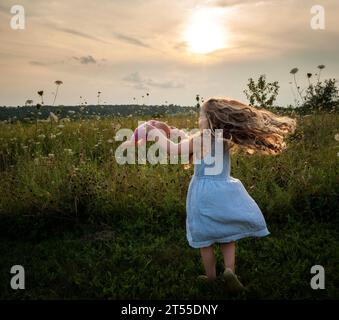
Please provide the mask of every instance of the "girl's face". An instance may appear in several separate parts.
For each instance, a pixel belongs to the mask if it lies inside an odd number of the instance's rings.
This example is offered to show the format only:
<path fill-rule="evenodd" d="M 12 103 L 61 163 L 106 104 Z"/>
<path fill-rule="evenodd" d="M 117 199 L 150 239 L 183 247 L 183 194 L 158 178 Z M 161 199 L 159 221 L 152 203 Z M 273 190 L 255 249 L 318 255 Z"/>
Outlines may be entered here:
<path fill-rule="evenodd" d="M 209 128 L 208 124 L 208 120 L 207 119 L 203 108 L 200 109 L 199 120 L 199 128 L 200 130 L 207 129 Z"/>

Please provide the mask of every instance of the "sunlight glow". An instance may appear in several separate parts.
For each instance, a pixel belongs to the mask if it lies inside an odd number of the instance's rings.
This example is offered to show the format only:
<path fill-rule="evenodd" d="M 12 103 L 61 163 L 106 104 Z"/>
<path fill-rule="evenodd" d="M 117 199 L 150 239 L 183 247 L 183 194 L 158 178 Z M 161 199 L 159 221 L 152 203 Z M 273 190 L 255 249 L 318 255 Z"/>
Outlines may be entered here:
<path fill-rule="evenodd" d="M 184 38 L 188 46 L 189 51 L 193 53 L 203 54 L 207 54 L 220 49 L 227 47 L 227 33 L 225 27 L 222 23 L 223 11 L 219 10 L 215 8 L 202 8 L 196 10 L 191 17 L 189 21 L 186 29 L 184 34 Z"/>

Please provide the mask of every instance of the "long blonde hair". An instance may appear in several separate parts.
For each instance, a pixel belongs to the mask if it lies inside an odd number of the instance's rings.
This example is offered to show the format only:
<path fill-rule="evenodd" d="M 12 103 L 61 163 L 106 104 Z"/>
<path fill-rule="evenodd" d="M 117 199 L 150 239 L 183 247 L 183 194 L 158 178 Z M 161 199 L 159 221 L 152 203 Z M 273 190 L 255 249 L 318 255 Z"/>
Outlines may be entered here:
<path fill-rule="evenodd" d="M 281 153 L 287 146 L 284 140 L 286 136 L 294 132 L 297 124 L 296 120 L 286 116 L 280 116 L 264 109 L 258 109 L 235 100 L 225 97 L 213 97 L 203 103 L 202 108 L 208 121 L 209 128 L 214 136 L 214 129 L 223 129 L 223 139 L 230 148 L 235 147 L 239 149 L 244 148 L 248 154 L 252 154 L 256 152 L 264 154 L 275 155 Z"/>

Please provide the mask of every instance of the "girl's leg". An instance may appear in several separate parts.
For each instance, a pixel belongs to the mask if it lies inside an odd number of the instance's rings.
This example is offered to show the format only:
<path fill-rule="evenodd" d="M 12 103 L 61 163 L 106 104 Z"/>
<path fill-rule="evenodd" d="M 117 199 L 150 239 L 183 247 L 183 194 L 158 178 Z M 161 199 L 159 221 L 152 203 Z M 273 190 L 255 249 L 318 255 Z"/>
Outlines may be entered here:
<path fill-rule="evenodd" d="M 208 247 L 200 248 L 200 250 L 204 266 L 207 277 L 211 280 L 215 279 L 216 277 L 216 261 L 214 253 L 213 245 L 212 245 Z"/>
<path fill-rule="evenodd" d="M 235 271 L 235 242 L 231 242 L 229 243 L 222 243 L 220 246 L 223 256 L 225 269 L 226 268 L 230 268 L 234 273 Z"/>
<path fill-rule="evenodd" d="M 223 275 L 226 281 L 227 287 L 230 292 L 238 292 L 243 291 L 244 287 L 235 274 L 235 242 L 231 242 L 229 243 L 225 243 L 221 244 L 221 250 L 223 254 L 224 260 L 225 271 L 224 271 Z M 231 269 L 232 271 L 228 270 Z"/>

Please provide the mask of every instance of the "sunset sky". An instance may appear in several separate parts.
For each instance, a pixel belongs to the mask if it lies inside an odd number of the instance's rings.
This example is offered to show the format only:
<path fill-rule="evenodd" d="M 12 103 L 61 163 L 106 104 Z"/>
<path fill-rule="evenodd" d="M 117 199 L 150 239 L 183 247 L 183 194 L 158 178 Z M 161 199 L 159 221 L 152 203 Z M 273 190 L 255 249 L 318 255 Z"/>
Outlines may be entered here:
<path fill-rule="evenodd" d="M 52 93 L 55 89 L 54 80 L 62 80 L 64 84 L 60 87 L 58 104 L 74 105 L 79 103 L 79 97 L 83 96 L 90 104 L 96 104 L 97 91 L 102 91 L 102 102 L 109 104 L 131 104 L 135 96 L 141 104 L 141 96 L 150 93 L 147 103 L 156 104 L 170 103 L 193 106 L 196 93 L 205 97 L 226 95 L 247 101 L 243 92 L 250 76 L 256 78 L 261 74 L 266 74 L 268 81 L 279 81 L 281 88 L 277 103 L 284 105 L 294 102 L 289 83 L 291 79 L 289 72 L 294 66 L 299 68 L 298 79 L 305 85 L 307 72 L 317 72 L 316 68 L 320 63 L 326 66 L 322 76 L 338 78 L 339 72 L 339 1 L 279 0 L 258 1 L 216 0 L 62 0 L 54 1 L 38 0 L 16 1 L 0 0 L 0 105 L 23 105 L 28 98 L 39 102 L 37 90 L 45 90 L 45 104 L 50 104 L 53 99 Z M 13 30 L 10 26 L 10 7 L 15 4 L 21 4 L 25 9 L 27 27 L 23 30 Z M 310 25 L 311 7 L 316 4 L 321 5 L 325 8 L 326 21 L 325 30 L 313 30 Z"/>

